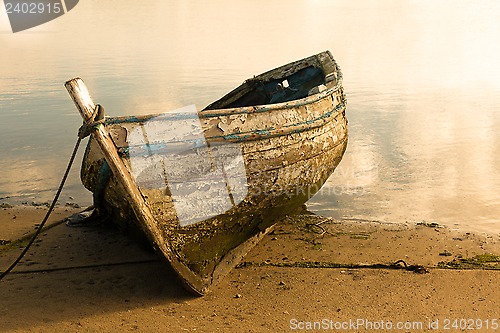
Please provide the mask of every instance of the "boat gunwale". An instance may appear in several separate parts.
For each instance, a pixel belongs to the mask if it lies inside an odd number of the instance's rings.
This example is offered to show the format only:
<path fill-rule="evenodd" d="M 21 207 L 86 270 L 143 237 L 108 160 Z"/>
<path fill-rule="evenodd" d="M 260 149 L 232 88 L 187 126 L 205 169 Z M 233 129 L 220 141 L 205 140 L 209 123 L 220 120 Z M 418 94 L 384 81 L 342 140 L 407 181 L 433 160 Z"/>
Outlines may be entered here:
<path fill-rule="evenodd" d="M 206 141 L 212 144 L 216 142 L 243 142 L 260 140 L 277 137 L 286 136 L 293 134 L 305 132 L 324 126 L 329 119 L 334 119 L 345 111 L 346 107 L 346 101 L 343 99 L 342 103 L 337 104 L 336 106 L 323 113 L 320 117 L 294 124 L 290 124 L 281 129 L 271 128 L 267 128 L 260 130 L 234 133 L 223 135 L 218 135 L 205 137 Z M 133 147 L 138 147 L 142 145 L 135 145 L 131 146 L 121 147 L 123 153 L 128 153 L 129 149 Z M 200 139 L 188 139 L 186 140 L 174 141 L 177 142 L 198 142 Z M 150 143 L 145 145 L 150 146 Z"/>

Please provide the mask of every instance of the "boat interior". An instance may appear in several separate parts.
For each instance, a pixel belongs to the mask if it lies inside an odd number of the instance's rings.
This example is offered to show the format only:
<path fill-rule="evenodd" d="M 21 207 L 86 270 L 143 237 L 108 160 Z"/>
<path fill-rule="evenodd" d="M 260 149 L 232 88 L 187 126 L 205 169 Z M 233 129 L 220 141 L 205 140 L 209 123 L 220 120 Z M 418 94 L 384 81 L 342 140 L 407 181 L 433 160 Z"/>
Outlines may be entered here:
<path fill-rule="evenodd" d="M 248 80 L 242 85 L 218 101 L 213 103 L 204 109 L 205 110 L 245 107 L 249 106 L 273 104 L 291 101 L 303 98 L 308 96 L 311 89 L 325 83 L 325 75 L 322 69 L 312 66 L 308 66 L 297 71 L 290 75 L 267 81 L 262 79 L 260 76 Z"/>

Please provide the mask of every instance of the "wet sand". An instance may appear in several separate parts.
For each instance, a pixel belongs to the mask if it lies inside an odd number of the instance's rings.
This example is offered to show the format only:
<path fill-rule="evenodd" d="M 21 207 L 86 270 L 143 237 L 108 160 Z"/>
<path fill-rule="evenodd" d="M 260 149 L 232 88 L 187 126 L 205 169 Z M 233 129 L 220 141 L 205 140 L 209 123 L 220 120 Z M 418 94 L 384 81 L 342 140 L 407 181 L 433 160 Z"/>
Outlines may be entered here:
<path fill-rule="evenodd" d="M 45 231 L 22 263 L 0 283 L 0 320 L 3 332 L 287 332 L 297 331 L 322 332 L 385 331 L 391 326 L 395 332 L 461 331 L 453 328 L 454 319 L 464 319 L 479 332 L 491 332 L 500 315 L 500 275 L 498 257 L 489 254 L 500 254 L 500 235 L 483 235 L 451 230 L 437 225 L 385 224 L 373 221 L 337 220 L 304 214 L 286 218 L 244 258 L 244 264 L 234 270 L 206 296 L 199 298 L 191 296 L 183 290 L 172 271 L 150 250 L 139 245 L 112 225 L 72 228 L 60 223 Z M 1 239 L 5 242 L 14 241 L 32 230 L 46 212 L 46 207 L 14 207 L 0 210 Z M 1 247 L 0 264 L 3 271 L 20 252 L 20 247 L 11 243 Z M 402 259 L 409 265 L 423 265 L 430 273 L 420 274 L 403 269 L 391 269 L 390 264 Z M 53 219 L 54 223 L 77 210 L 62 206 Z"/>

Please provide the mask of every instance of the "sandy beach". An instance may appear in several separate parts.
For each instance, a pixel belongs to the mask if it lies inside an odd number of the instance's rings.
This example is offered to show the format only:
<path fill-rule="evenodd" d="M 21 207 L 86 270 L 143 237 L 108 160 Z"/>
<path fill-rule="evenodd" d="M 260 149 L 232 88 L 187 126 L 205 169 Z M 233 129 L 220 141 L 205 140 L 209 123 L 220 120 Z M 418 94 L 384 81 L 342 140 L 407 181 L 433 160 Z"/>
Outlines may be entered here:
<path fill-rule="evenodd" d="M 306 214 L 287 217 L 246 256 L 242 264 L 228 275 L 225 280 L 204 297 L 193 297 L 184 291 L 171 270 L 149 249 L 138 244 L 112 225 L 72 228 L 57 222 L 78 211 L 70 206 L 56 209 L 50 229 L 46 230 L 20 265 L 1 282 L 0 319 L 3 332 L 283 332 L 301 331 L 362 332 L 391 330 L 400 332 L 459 331 L 466 326 L 480 332 L 494 332 L 500 313 L 499 264 L 500 244 L 498 235 L 471 234 L 430 223 L 385 224 L 374 221 L 346 220 L 342 221 Z M 20 245 L 14 242 L 33 230 L 46 211 L 46 207 L 19 206 L 0 210 L 2 248 L 0 262 L 3 270 L 20 252 Z M 408 265 L 422 265 L 429 273 L 419 273 L 390 265 L 401 259 Z"/>

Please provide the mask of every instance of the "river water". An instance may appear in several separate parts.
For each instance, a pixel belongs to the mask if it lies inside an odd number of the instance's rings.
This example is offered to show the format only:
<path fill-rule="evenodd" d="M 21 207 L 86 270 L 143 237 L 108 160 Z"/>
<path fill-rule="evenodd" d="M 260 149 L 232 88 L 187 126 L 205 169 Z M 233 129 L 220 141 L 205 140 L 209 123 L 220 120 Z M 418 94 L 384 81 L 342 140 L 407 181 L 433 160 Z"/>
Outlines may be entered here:
<path fill-rule="evenodd" d="M 500 67 L 500 3 L 496 1 L 345 1 L 324 0 L 270 1 L 162 1 L 138 2 L 129 0 L 109 1 L 86 0 L 79 3 L 71 12 L 36 28 L 12 34 L 5 11 L 0 12 L 0 189 L 0 203 L 43 202 L 52 198 L 70 154 L 81 120 L 63 85 L 66 80 L 78 76 L 84 79 L 95 101 L 103 105 L 108 115 L 123 115 L 157 113 L 192 104 L 202 108 L 241 83 L 244 79 L 289 62 L 329 49 L 342 68 L 347 96 L 350 141 L 343 161 L 324 187 L 308 204 L 310 210 L 327 216 L 395 222 L 436 222 L 456 228 L 498 234 L 500 230 Z M 74 201 L 83 205 L 91 203 L 91 195 L 81 186 L 77 166 L 72 172 L 61 201 Z"/>

